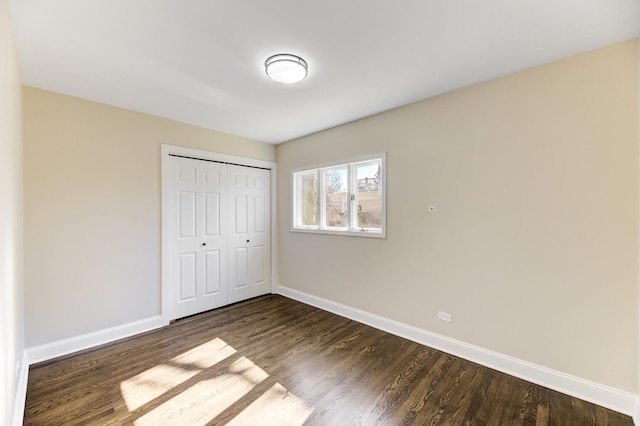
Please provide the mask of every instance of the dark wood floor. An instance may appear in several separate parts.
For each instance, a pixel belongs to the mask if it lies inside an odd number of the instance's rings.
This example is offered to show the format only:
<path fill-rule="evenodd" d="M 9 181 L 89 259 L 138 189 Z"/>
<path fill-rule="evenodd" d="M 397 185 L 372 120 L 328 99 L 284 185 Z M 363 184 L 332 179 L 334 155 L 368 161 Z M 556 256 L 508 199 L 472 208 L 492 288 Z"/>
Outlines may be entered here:
<path fill-rule="evenodd" d="M 30 370 L 24 425 L 110 425 L 114 424 L 159 425 L 371 425 L 633 425 L 631 418 L 340 317 L 280 296 L 268 295 L 178 321 L 168 327 L 91 350 L 32 366 Z"/>

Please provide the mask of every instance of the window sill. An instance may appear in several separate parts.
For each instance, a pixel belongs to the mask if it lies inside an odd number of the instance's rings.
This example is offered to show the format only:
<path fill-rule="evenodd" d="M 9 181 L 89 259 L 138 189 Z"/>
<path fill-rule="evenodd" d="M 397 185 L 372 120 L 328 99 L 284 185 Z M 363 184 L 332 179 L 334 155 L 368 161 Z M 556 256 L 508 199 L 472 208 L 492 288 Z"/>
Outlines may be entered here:
<path fill-rule="evenodd" d="M 386 238 L 386 235 L 384 231 L 336 231 L 323 229 L 291 228 L 292 232 L 304 233 L 315 234 L 336 235 L 341 236 L 362 237 L 371 238 Z"/>

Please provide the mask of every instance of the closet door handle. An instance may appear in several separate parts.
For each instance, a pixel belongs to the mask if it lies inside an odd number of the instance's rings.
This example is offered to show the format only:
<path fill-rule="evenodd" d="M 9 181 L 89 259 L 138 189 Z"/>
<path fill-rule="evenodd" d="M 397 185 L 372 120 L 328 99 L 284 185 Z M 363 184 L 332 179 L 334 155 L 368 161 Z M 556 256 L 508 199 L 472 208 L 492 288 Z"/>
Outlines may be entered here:
<path fill-rule="evenodd" d="M 251 241 L 248 239 L 245 241 L 248 243 Z"/>
<path fill-rule="evenodd" d="M 202 246 L 206 246 L 206 243 L 202 243 Z"/>

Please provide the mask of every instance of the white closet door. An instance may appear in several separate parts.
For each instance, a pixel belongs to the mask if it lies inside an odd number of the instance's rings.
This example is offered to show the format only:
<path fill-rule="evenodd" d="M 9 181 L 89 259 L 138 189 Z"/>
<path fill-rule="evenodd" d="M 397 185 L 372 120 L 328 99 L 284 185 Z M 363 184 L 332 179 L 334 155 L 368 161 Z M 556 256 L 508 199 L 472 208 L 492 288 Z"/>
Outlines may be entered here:
<path fill-rule="evenodd" d="M 224 164 L 175 157 L 171 157 L 170 163 L 175 179 L 171 179 L 169 194 L 170 233 L 171 242 L 170 247 L 170 302 L 171 318 L 176 319 L 222 306 L 227 304 L 227 240 L 228 236 L 227 205 L 227 170 Z"/>
<path fill-rule="evenodd" d="M 270 289 L 270 171 L 256 168 L 233 166 L 229 166 L 228 180 L 229 196 L 229 203 L 228 274 L 228 302 L 232 303 L 268 293 Z"/>

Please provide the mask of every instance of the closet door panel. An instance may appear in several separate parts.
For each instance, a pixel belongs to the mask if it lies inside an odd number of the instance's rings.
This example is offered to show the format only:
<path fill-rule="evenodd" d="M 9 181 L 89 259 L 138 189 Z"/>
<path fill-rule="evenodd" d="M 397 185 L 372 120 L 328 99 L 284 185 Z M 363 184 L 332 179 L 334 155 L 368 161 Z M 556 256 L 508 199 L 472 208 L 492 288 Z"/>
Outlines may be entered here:
<path fill-rule="evenodd" d="M 227 198 L 226 165 L 184 158 L 171 158 L 170 164 L 176 180 L 170 183 L 169 198 L 169 211 L 171 227 L 167 231 L 170 235 L 170 281 L 169 292 L 171 316 L 174 319 L 195 314 L 227 304 L 227 209 L 226 202 Z"/>
<path fill-rule="evenodd" d="M 237 166 L 229 166 L 229 198 L 235 200 L 229 204 L 229 218 L 233 224 L 229 238 L 229 303 L 231 303 L 265 294 L 270 291 L 270 235 L 270 203 L 269 184 L 270 172 L 266 170 Z"/>

